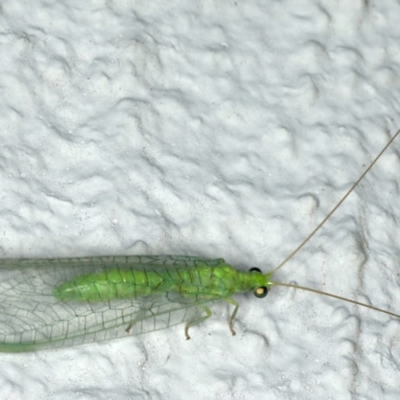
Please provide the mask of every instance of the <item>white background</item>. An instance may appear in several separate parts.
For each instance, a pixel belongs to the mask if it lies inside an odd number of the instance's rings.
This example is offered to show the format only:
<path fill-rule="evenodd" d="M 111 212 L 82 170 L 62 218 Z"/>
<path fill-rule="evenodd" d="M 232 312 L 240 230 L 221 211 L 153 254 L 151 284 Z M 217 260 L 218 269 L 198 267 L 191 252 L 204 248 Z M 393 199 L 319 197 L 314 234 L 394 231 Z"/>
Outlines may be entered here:
<path fill-rule="evenodd" d="M 255 266 L 267 272 L 299 244 L 335 204 L 400 126 L 400 3 L 394 0 L 364 1 L 160 1 L 2 0 L 0 7 L 0 249 L 2 258 L 137 254 L 185 254 L 222 258 L 243 271 Z M 241 305 L 235 324 L 237 336 L 231 337 L 228 327 L 229 305 L 215 305 L 213 318 L 191 330 L 192 341 L 185 341 L 182 326 L 142 336 L 85 346 L 23 354 L 0 354 L 0 399 L 188 399 L 351 399 L 400 399 L 400 324 L 396 319 L 332 299 L 296 290 L 277 288 L 261 301 L 250 295 L 238 297 Z M 276 280 L 319 288 L 400 313 L 399 139 L 341 208 L 300 254 L 277 273 Z"/>

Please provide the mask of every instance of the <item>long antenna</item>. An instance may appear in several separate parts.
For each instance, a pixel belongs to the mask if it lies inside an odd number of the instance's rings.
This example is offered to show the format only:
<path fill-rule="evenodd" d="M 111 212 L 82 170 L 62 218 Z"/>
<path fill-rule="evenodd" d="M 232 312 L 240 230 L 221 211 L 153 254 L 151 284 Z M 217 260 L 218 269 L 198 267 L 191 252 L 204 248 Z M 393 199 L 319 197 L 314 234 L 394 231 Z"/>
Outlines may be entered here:
<path fill-rule="evenodd" d="M 278 282 L 273 282 L 274 285 L 287 287 L 299 289 L 315 293 L 320 294 L 337 299 L 350 303 L 370 309 L 381 312 L 394 317 L 400 318 L 400 315 L 383 309 L 378 308 L 373 306 L 340 296 L 330 293 L 315 289 L 298 285 L 293 284 L 289 284 Z"/>
<path fill-rule="evenodd" d="M 315 234 L 341 205 L 360 182 L 371 169 L 382 155 L 392 143 L 400 133 L 400 128 L 379 153 L 358 179 L 351 187 L 342 198 L 325 217 L 303 241 L 276 267 L 270 272 L 272 275 L 284 265 L 301 250 L 304 246 Z M 350 301 L 356 304 L 362 305 L 374 309 L 374 307 L 352 301 Z M 343 300 L 347 300 L 337 296 L 329 294 L 329 296 L 339 298 Z M 314 290 L 303 288 L 304 290 L 314 291 Z M 385 313 L 398 316 L 398 315 L 387 312 Z M 382 310 L 378 311 L 386 312 Z"/>

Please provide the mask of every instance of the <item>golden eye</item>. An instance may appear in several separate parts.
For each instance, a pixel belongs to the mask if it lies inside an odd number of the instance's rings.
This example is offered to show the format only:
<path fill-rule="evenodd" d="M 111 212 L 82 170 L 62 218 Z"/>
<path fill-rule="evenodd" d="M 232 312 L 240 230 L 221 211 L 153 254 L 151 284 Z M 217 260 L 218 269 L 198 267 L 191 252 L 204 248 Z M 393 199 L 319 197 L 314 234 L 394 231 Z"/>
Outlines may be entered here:
<path fill-rule="evenodd" d="M 254 295 L 258 298 L 264 298 L 268 294 L 268 290 L 267 287 L 260 287 L 254 290 Z"/>

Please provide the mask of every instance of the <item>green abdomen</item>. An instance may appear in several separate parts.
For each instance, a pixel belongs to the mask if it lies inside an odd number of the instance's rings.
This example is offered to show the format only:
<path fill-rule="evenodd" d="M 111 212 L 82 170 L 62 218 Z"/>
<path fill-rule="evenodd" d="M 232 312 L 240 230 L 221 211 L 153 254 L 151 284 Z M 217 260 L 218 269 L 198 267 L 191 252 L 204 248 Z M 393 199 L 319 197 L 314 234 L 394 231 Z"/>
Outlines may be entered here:
<path fill-rule="evenodd" d="M 160 289 L 165 290 L 165 279 L 155 272 L 136 269 L 125 269 L 113 268 L 101 272 L 79 276 L 56 287 L 53 291 L 53 296 L 60 300 L 91 301 L 97 301 L 119 299 L 133 299 L 154 294 Z"/>

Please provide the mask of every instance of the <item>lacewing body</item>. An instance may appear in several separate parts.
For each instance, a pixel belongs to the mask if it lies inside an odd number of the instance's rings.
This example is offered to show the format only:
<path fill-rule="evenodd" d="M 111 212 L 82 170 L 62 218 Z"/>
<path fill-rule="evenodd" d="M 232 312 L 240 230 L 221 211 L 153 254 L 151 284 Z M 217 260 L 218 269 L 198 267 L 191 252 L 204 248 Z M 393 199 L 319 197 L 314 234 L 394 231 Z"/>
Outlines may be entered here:
<path fill-rule="evenodd" d="M 189 327 L 203 321 L 211 315 L 208 306 L 218 300 L 224 299 L 236 306 L 229 322 L 231 331 L 238 304 L 229 297 L 233 294 L 255 289 L 257 297 L 263 297 L 265 288 L 272 283 L 268 274 L 264 275 L 258 271 L 244 272 L 235 270 L 222 259 L 208 259 L 186 256 L 109 256 L 109 257 L 43 259 L 13 259 L 0 261 L 0 351 L 17 352 L 76 345 L 86 343 L 111 339 L 163 329 L 182 323 L 186 323 L 185 331 L 187 339 Z"/>

